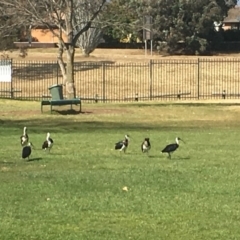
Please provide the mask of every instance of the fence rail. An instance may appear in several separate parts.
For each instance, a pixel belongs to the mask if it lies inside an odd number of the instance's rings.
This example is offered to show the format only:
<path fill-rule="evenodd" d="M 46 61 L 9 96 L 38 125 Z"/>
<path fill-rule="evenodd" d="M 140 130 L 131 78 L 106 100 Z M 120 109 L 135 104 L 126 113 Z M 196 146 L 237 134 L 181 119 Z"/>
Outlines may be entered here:
<path fill-rule="evenodd" d="M 77 96 L 88 102 L 97 101 L 107 102 L 112 101 L 118 102 L 125 101 L 154 100 L 197 99 L 240 98 L 240 58 L 200 58 L 196 59 L 176 60 L 177 59 L 151 60 L 149 62 L 135 63 L 95 62 L 76 62 L 74 66 L 75 72 L 75 84 Z M 49 95 L 48 87 L 54 84 L 64 84 L 60 69 L 56 61 L 30 61 L 0 60 L 0 98 L 6 98 L 36 100 L 40 100 L 43 95 Z"/>

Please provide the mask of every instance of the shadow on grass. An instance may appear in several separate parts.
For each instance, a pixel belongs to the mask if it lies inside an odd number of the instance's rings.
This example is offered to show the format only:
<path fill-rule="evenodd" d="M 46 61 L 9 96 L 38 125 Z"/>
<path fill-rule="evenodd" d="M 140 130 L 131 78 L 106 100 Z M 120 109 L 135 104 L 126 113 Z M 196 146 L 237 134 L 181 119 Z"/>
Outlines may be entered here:
<path fill-rule="evenodd" d="M 10 162 L 4 161 L 0 161 L 0 164 L 6 165 L 15 164 L 15 162 Z"/>
<path fill-rule="evenodd" d="M 2 126 L 3 131 L 9 131 L 8 129 L 15 129 L 13 128 L 21 129 L 26 125 L 32 133 L 37 133 L 40 131 L 47 132 L 49 131 L 53 133 L 62 133 L 67 132 L 78 131 L 83 133 L 86 132 L 90 132 L 100 130 L 107 131 L 116 130 L 124 132 L 135 131 L 141 130 L 142 131 L 149 130 L 169 131 L 178 130 L 182 130 L 185 126 L 175 126 L 171 125 L 167 126 L 157 125 L 154 124 L 152 125 L 141 123 L 135 123 L 117 122 L 111 121 L 107 122 L 101 121 L 73 121 L 70 119 L 65 119 L 61 118 L 57 119 L 41 118 L 43 119 L 23 119 L 19 120 L 7 119 L 3 121 Z M 188 130 L 189 128 L 187 125 L 186 127 Z"/>
<path fill-rule="evenodd" d="M 26 81 L 36 81 L 43 80 L 47 82 L 48 82 L 47 77 L 48 79 L 50 75 L 51 77 L 52 78 L 61 78 L 61 72 L 59 67 L 56 61 L 46 61 L 42 60 L 44 61 L 29 61 L 23 62 L 13 61 L 13 69 L 14 67 L 13 77 L 18 79 L 22 79 Z M 113 68 L 114 66 L 115 61 L 81 61 L 79 62 L 75 62 L 74 65 L 74 72 L 76 73 L 85 71 L 89 71 L 97 69 L 101 69 L 103 66 Z"/>
<path fill-rule="evenodd" d="M 26 161 L 27 162 L 38 161 L 44 159 L 40 157 L 36 158 L 32 158 Z"/>
<path fill-rule="evenodd" d="M 75 115 L 82 114 L 82 113 L 73 109 L 68 109 L 70 110 L 53 110 L 53 114 L 55 111 L 55 114 L 64 115 Z"/>
<path fill-rule="evenodd" d="M 137 102 L 133 103 L 128 103 L 127 106 L 136 107 L 156 107 L 169 107 L 169 105 L 176 106 L 182 106 L 197 107 L 201 107 L 218 106 L 240 106 L 240 103 L 233 103 L 225 102 L 227 103 L 221 102 L 215 102 L 217 103 L 211 102 L 213 103 L 205 102 L 207 103 L 201 102 L 193 102 L 189 103 L 185 102 L 177 102 L 159 103 L 153 103 L 155 104 L 147 103 L 142 103 Z M 217 100 L 221 100 L 223 99 L 219 99 Z"/>
<path fill-rule="evenodd" d="M 147 157 L 152 158 L 160 158 L 162 156 L 160 155 L 150 155 Z"/>
<path fill-rule="evenodd" d="M 91 111 L 83 111 L 79 112 L 79 110 L 71 109 L 65 110 L 61 110 L 53 109 L 52 112 L 53 116 L 62 115 L 74 115 L 89 114 L 93 114 L 93 112 Z M 46 112 L 47 116 L 49 113 L 50 112 Z"/>
<path fill-rule="evenodd" d="M 166 157 L 167 160 L 172 161 L 185 160 L 190 160 L 190 157 L 180 157 L 174 156 L 176 157 L 171 156 L 173 157 L 171 158 Z"/>
<path fill-rule="evenodd" d="M 179 158 L 177 159 L 179 160 L 190 160 L 190 157 L 181 157 Z"/>

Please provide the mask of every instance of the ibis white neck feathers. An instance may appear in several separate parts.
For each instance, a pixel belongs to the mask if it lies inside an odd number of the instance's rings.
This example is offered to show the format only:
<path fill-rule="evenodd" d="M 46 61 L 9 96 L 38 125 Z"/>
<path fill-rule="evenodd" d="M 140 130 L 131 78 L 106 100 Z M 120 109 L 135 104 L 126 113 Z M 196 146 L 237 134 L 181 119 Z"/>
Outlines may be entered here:
<path fill-rule="evenodd" d="M 46 137 L 47 141 L 50 137 L 50 133 L 48 131 L 47 135 L 47 139 Z"/>
<path fill-rule="evenodd" d="M 179 144 L 179 140 L 177 136 L 175 140 L 177 144 Z"/>

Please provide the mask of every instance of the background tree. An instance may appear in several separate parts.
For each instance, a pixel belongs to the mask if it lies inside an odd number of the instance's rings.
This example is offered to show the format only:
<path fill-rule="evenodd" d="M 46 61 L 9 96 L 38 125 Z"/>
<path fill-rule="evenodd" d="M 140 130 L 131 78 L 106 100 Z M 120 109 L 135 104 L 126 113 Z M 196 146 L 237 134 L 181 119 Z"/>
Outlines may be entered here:
<path fill-rule="evenodd" d="M 104 21 L 105 22 L 107 27 L 104 33 L 104 38 L 109 42 L 118 42 L 123 39 L 130 37 L 130 40 L 135 41 L 138 35 L 138 29 L 136 29 L 136 22 L 138 19 L 138 15 L 137 17 L 135 7 L 133 4 L 132 5 L 130 0 L 112 0 L 106 5 L 106 9 L 103 13 L 103 17 Z"/>
<path fill-rule="evenodd" d="M 101 11 L 92 22 L 91 27 L 86 31 L 81 34 L 77 41 L 77 45 L 81 50 L 84 56 L 90 56 L 88 55 L 94 51 L 94 50 L 101 42 L 103 36 L 103 32 L 105 27 L 105 23 L 102 20 L 102 13 Z M 84 26 L 85 23 L 82 21 L 83 19 L 88 20 L 90 20 L 92 16 L 92 11 L 85 11 L 81 8 L 81 4 L 86 0 L 75 0 L 75 3 L 76 13 L 74 16 L 74 31 L 77 32 L 81 30 Z M 94 10 L 93 9 L 98 6 L 90 5 L 90 10 Z"/>
<path fill-rule="evenodd" d="M 0 12 L 4 12 L 9 18 L 8 24 L 2 25 L 0 30 L 3 36 L 7 33 L 7 30 L 13 29 L 17 26 L 32 26 L 41 25 L 47 27 L 54 35 L 58 40 L 58 61 L 66 87 L 67 97 L 71 98 L 75 97 L 74 74 L 74 62 L 75 48 L 78 38 L 86 31 L 90 28 L 94 20 L 102 10 L 102 9 L 107 0 L 86 0 L 84 1 L 66 0 L 0 0 Z M 81 28 L 76 29 L 74 18 L 76 14 L 79 7 L 83 13 L 88 12 L 89 16 L 86 20 L 84 14 L 80 15 L 84 18 L 81 19 Z M 63 32 L 67 37 L 67 42 L 64 42 Z M 66 65 L 63 58 L 63 57 L 64 52 L 66 55 Z M 60 30 L 56 31 L 56 26 Z"/>
<path fill-rule="evenodd" d="M 214 38 L 214 21 L 221 21 L 226 15 L 228 10 L 232 7 L 236 5 L 237 0 L 230 1 L 220 0 L 197 0 L 193 1 L 189 0 L 142 0 L 138 1 L 134 0 L 131 3 L 136 6 L 136 10 L 140 21 L 144 15 L 149 15 L 153 17 L 153 27 L 154 39 L 165 43 L 166 50 L 171 53 L 176 52 L 181 46 L 183 52 L 199 54 L 206 52 L 211 43 Z"/>
<path fill-rule="evenodd" d="M 8 26 L 12 24 L 12 18 L 13 14 L 7 15 L 5 9 L 4 9 L 0 7 L 0 29 L 5 29 L 5 30 L 4 34 L 0 34 L 0 50 L 6 50 L 13 49 L 14 47 L 14 41 L 17 41 L 22 32 L 23 28 L 22 27 L 17 25 L 13 28 L 11 28 Z"/>

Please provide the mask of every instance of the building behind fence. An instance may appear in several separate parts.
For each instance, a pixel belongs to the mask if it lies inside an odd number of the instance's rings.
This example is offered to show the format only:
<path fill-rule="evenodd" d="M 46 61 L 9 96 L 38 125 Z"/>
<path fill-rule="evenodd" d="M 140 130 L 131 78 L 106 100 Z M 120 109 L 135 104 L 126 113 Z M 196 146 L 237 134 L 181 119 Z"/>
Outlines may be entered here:
<path fill-rule="evenodd" d="M 74 67 L 75 69 L 75 78 L 76 94 L 84 100 L 88 102 L 94 101 L 111 102 L 152 100 L 201 99 L 234 98 L 240 98 L 240 80 L 239 76 L 240 68 L 240 59 L 236 58 L 232 59 L 225 58 L 207 59 L 200 58 L 198 59 L 174 60 L 151 60 L 148 62 L 124 63 L 106 62 L 76 62 Z M 44 96 L 49 96 L 48 87 L 55 84 L 64 84 L 60 69 L 56 61 L 28 61 L 0 60 L 0 97 L 5 98 L 35 100 L 40 100 Z"/>

